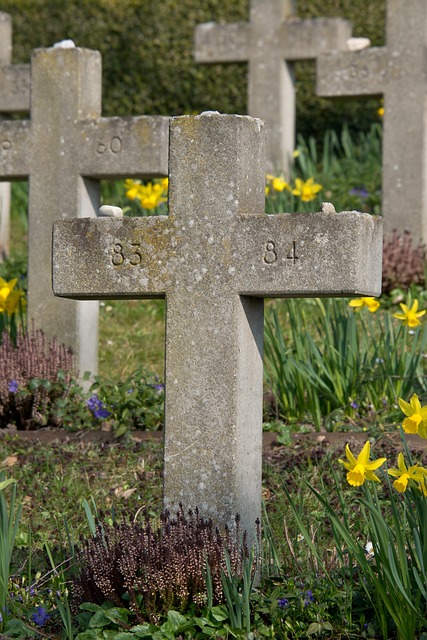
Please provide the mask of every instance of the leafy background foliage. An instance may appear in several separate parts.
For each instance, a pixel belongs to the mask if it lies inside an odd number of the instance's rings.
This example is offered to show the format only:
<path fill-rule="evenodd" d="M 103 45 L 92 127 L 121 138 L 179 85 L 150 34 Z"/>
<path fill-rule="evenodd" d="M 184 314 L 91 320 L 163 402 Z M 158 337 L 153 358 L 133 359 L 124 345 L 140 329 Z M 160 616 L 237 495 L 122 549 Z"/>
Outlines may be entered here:
<path fill-rule="evenodd" d="M 193 58 L 193 39 L 195 25 L 208 21 L 231 22 L 248 20 L 249 4 L 246 0 L 232 0 L 228 2 L 216 0 L 26 0 L 0 0 L 0 10 L 9 12 L 13 19 L 13 63 L 29 62 L 32 48 L 47 47 L 65 38 L 72 38 L 78 46 L 100 50 L 103 56 L 103 103 L 105 116 L 152 114 L 177 115 L 214 109 L 227 113 L 245 113 L 247 88 L 246 78 L 247 64 L 195 65 Z M 297 64 L 297 131 L 305 136 L 321 134 L 326 128 L 340 129 L 346 121 L 356 130 L 366 129 L 369 123 L 378 118 L 376 111 L 378 100 L 335 101 L 316 98 L 314 94 L 315 68 L 311 61 Z M 366 2 L 362 0 L 300 0 L 297 4 L 297 15 L 301 17 L 342 17 L 353 21 L 353 35 L 370 37 L 373 46 L 384 44 L 385 0 Z"/>

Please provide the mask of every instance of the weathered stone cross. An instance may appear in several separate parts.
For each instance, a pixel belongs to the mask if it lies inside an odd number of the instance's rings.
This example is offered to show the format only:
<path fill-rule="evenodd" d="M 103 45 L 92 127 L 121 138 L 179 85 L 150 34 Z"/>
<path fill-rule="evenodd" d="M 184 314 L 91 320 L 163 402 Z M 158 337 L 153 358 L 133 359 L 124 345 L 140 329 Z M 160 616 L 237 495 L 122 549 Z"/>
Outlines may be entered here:
<path fill-rule="evenodd" d="M 427 40 L 427 3 L 423 0 L 387 0 L 386 47 L 370 48 L 355 52 L 340 52 L 321 56 L 317 62 L 317 94 L 324 97 L 363 96 L 384 95 L 383 142 L 382 209 L 384 217 L 384 227 L 386 232 L 410 230 L 415 240 L 427 241 L 427 125 L 425 99 L 426 84 L 425 55 Z"/>
<path fill-rule="evenodd" d="M 168 139 L 168 117 L 157 117 L 101 118 L 101 57 L 100 52 L 76 48 L 72 49 L 51 48 L 34 50 L 31 64 L 31 120 L 0 121 L 0 180 L 29 178 L 28 317 L 34 320 L 37 328 L 42 328 L 49 338 L 56 336 L 60 342 L 73 347 L 78 371 L 96 373 L 98 348 L 98 302 L 79 302 L 54 299 L 51 287 L 51 228 L 55 218 L 96 216 L 100 204 L 99 181 L 104 178 L 145 177 L 167 175 Z"/>
<path fill-rule="evenodd" d="M 250 22 L 218 25 L 212 22 L 196 26 L 194 59 L 200 63 L 233 62 L 248 62 L 248 112 L 251 116 L 261 118 L 268 124 L 267 162 L 269 170 L 287 170 L 294 149 L 295 137 L 295 95 L 293 62 L 315 58 L 322 52 L 346 48 L 346 43 L 351 34 L 351 22 L 341 19 L 315 19 L 303 20 L 293 17 L 293 0 L 250 0 Z"/>
<path fill-rule="evenodd" d="M 16 114 L 28 112 L 30 107 L 30 65 L 12 65 L 12 20 L 9 14 L 0 12 L 0 119 L 6 114 Z M 9 254 L 10 234 L 10 183 L 0 183 L 0 262 L 4 256 Z"/>
<path fill-rule="evenodd" d="M 166 298 L 166 316 L 164 505 L 175 509 L 181 500 L 185 508 L 199 508 L 203 517 L 211 517 L 218 523 L 232 523 L 237 512 L 241 515 L 244 528 L 252 532 L 261 507 L 263 297 L 378 295 L 381 282 L 381 219 L 357 212 L 335 213 L 331 205 L 325 205 L 322 213 L 271 215 L 264 214 L 265 129 L 261 121 L 247 116 L 225 115 L 209 112 L 200 115 L 171 118 L 169 172 L 169 216 L 142 218 L 64 220 L 55 222 L 53 234 L 53 288 L 55 295 L 84 299 L 111 298 Z"/>
<path fill-rule="evenodd" d="M 12 65 L 12 20 L 10 15 L 0 11 L 0 113 L 13 113 L 15 114 L 28 112 L 30 107 L 30 65 L 26 64 Z"/>

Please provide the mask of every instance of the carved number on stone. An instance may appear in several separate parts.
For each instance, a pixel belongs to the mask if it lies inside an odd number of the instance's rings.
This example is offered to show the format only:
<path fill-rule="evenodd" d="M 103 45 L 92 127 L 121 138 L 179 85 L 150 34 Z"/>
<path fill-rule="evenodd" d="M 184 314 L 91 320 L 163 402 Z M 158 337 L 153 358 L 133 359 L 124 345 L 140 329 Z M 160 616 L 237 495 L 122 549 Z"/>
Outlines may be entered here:
<path fill-rule="evenodd" d="M 264 251 L 263 260 L 266 264 L 273 264 L 278 261 L 279 255 L 279 251 L 274 241 L 270 240 L 265 243 L 264 247 Z M 290 249 L 286 256 L 286 260 L 292 260 L 293 265 L 299 258 L 296 253 L 296 243 L 297 242 L 293 241 Z"/>
<path fill-rule="evenodd" d="M 368 78 L 370 74 L 368 67 L 364 66 L 360 67 L 354 64 L 350 68 L 350 74 L 349 74 L 352 79 L 364 78 Z"/>
<path fill-rule="evenodd" d="M 113 247 L 112 264 L 115 266 L 127 265 L 136 266 L 142 263 L 142 256 L 140 250 L 140 243 L 129 243 L 129 249 L 125 250 L 122 243 L 116 243 Z"/>
<path fill-rule="evenodd" d="M 117 136 L 113 136 L 108 144 L 101 140 L 98 141 L 97 153 L 101 155 L 105 153 L 106 151 L 110 151 L 114 154 L 120 153 L 122 149 L 122 142 L 121 138 Z"/>
<path fill-rule="evenodd" d="M 276 262 L 277 260 L 277 255 L 275 243 L 274 241 L 268 241 L 265 245 L 265 250 L 264 257 L 263 259 L 266 264 L 272 264 Z"/>
<path fill-rule="evenodd" d="M 292 263 L 295 264 L 296 260 L 300 259 L 299 258 L 296 254 L 296 243 L 294 240 L 292 243 L 292 247 L 290 253 L 286 256 L 287 260 L 292 260 Z"/>
<path fill-rule="evenodd" d="M 125 261 L 125 256 L 123 252 L 123 248 L 122 244 L 118 243 L 117 243 L 113 246 L 113 250 L 112 263 L 114 266 L 118 266 L 122 265 Z"/>

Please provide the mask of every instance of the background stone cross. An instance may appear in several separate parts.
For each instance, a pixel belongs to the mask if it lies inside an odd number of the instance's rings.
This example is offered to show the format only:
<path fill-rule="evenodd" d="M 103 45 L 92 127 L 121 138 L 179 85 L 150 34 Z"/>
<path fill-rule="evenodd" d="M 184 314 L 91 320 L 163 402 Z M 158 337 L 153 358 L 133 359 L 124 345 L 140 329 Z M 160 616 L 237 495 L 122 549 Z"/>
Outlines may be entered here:
<path fill-rule="evenodd" d="M 30 107 L 30 65 L 12 65 L 12 17 L 8 14 L 0 11 L 0 120 L 6 114 L 18 114 L 28 112 Z M 11 195 L 10 183 L 0 183 L 0 261 L 9 253 L 10 235 L 10 199 Z"/>
<path fill-rule="evenodd" d="M 51 227 L 55 218 L 96 216 L 100 201 L 99 180 L 105 178 L 146 177 L 167 175 L 168 139 L 168 118 L 143 116 L 126 118 L 101 118 L 101 57 L 100 52 L 76 48 L 71 49 L 52 48 L 34 50 L 31 64 L 31 120 L 0 121 L 0 180 L 29 178 L 28 317 L 50 337 L 56 336 L 60 342 L 72 347 L 76 355 L 76 365 L 80 372 L 89 371 L 96 374 L 98 346 L 98 303 L 57 300 L 53 297 L 51 286 Z"/>
<path fill-rule="evenodd" d="M 195 61 L 202 63 L 229 62 L 248 62 L 248 114 L 262 119 L 268 124 L 268 138 L 267 155 L 268 169 L 287 172 L 295 142 L 295 93 L 293 67 L 292 63 L 299 60 L 314 59 L 322 52 L 345 48 L 347 40 L 351 35 L 351 22 L 341 19 L 316 19 L 302 20 L 292 17 L 293 0 L 250 0 L 250 22 L 219 25 L 212 23 L 197 25 L 195 35 Z"/>
<path fill-rule="evenodd" d="M 425 56 L 427 41 L 427 3 L 423 0 L 387 0 L 386 46 L 370 48 L 355 52 L 340 52 L 322 55 L 317 62 L 317 94 L 324 97 L 363 96 L 384 95 L 383 139 L 382 208 L 385 232 L 410 230 L 415 240 L 427 241 L 427 129 L 425 98 L 426 85 Z"/>
<path fill-rule="evenodd" d="M 222 524 L 232 523 L 237 512 L 241 515 L 243 525 L 251 534 L 261 506 L 263 297 L 378 295 L 381 282 L 381 219 L 357 212 L 335 213 L 330 204 L 323 213 L 268 215 L 264 213 L 265 130 L 262 121 L 247 116 L 223 115 L 211 111 L 200 115 L 171 118 L 169 172 L 169 215 L 144 218 L 62 220 L 55 222 L 53 236 L 53 287 L 55 295 L 81 299 L 114 298 L 166 298 L 164 506 L 174 509 L 181 500 L 185 509 L 199 507 L 202 515 Z"/>

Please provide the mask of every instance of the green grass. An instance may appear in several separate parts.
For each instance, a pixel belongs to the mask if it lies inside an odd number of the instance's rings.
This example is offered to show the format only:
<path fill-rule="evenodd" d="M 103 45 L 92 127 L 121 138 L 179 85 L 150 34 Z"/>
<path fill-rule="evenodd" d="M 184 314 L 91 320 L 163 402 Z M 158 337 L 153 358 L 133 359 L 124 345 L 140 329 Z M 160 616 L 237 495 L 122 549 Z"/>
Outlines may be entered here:
<path fill-rule="evenodd" d="M 162 380 L 164 376 L 164 368 L 165 304 L 163 300 L 137 300 L 125 301 L 109 300 L 101 303 L 100 309 L 99 370 L 99 376 L 108 376 L 119 379 L 128 375 L 141 366 L 157 375 Z"/>
<path fill-rule="evenodd" d="M 0 469 L 17 479 L 19 496 L 23 504 L 20 530 L 22 535 L 31 527 L 34 544 L 39 547 L 48 531 L 50 544 L 55 546 L 64 532 L 64 517 L 76 540 L 80 534 L 88 535 L 89 531 L 82 504 L 84 499 L 91 500 L 92 496 L 98 508 L 104 510 L 125 508 L 134 513 L 143 505 L 152 513 L 158 513 L 161 507 L 162 438 L 145 440 L 141 442 L 123 439 L 113 444 L 86 442 L 71 438 L 68 442 L 30 442 L 14 437 L 6 437 L 0 441 Z"/>

